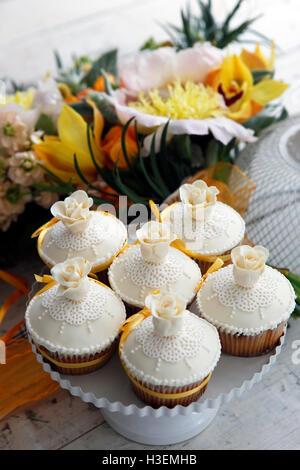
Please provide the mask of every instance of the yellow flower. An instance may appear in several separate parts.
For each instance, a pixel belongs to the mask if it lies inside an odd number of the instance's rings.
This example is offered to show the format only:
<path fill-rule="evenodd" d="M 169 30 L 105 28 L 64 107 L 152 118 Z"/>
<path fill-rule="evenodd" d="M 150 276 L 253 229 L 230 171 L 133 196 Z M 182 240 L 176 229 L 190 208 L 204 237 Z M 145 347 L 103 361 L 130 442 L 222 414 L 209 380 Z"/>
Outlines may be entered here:
<path fill-rule="evenodd" d="M 254 85 L 253 78 L 250 70 L 241 59 L 236 55 L 226 57 L 221 65 L 216 69 L 210 72 L 206 78 L 205 83 L 210 86 L 216 91 L 222 94 L 229 110 L 228 117 L 238 122 L 243 123 L 262 110 L 267 103 L 279 97 L 289 85 L 279 81 L 266 79 Z"/>
<path fill-rule="evenodd" d="M 8 103 L 12 103 L 12 102 L 22 106 L 25 111 L 29 109 L 33 99 L 33 90 L 29 89 L 25 91 L 18 91 L 14 94 L 9 94 L 5 95 L 4 100 L 4 102 L 0 102 L 0 106 Z"/>
<path fill-rule="evenodd" d="M 39 160 L 43 161 L 45 167 L 54 173 L 64 181 L 68 181 L 70 177 L 75 184 L 81 181 L 74 166 L 74 154 L 76 154 L 79 166 L 83 174 L 89 179 L 95 177 L 97 173 L 92 161 L 88 147 L 87 136 L 87 124 L 81 116 L 70 107 L 65 105 L 62 110 L 58 120 L 58 137 L 52 136 L 45 136 L 44 140 L 33 146 Z M 103 118 L 97 109 L 93 107 L 94 111 L 94 129 L 95 137 L 90 129 L 90 139 L 92 148 L 96 159 L 100 166 L 103 166 L 104 158 L 102 153 L 98 144 L 99 140 L 98 133 L 101 136 L 103 128 Z"/>
<path fill-rule="evenodd" d="M 265 56 L 261 51 L 259 44 L 257 42 L 256 47 L 254 52 L 247 51 L 246 49 L 243 49 L 240 55 L 240 57 L 243 61 L 246 66 L 251 70 L 270 70 L 270 71 L 274 70 L 275 54 L 275 48 L 274 43 L 272 41 L 270 58 L 268 60 Z"/>
<path fill-rule="evenodd" d="M 203 119 L 222 116 L 226 114 L 226 109 L 220 96 L 211 87 L 206 87 L 202 84 L 193 83 L 191 80 L 182 85 L 178 80 L 168 85 L 168 96 L 163 98 L 158 89 L 154 89 L 148 92 L 147 97 L 144 93 L 140 93 L 137 101 L 129 102 L 128 106 L 132 107 L 143 113 L 158 116 L 165 116 L 171 119 Z"/>

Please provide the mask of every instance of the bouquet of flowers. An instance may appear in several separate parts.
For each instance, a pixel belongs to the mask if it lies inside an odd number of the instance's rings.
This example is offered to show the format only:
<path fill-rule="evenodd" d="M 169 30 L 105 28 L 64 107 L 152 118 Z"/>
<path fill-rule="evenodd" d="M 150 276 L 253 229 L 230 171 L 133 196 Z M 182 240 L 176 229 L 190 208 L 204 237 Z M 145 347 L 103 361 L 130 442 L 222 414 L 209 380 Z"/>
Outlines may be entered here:
<path fill-rule="evenodd" d="M 0 229 L 5 231 L 24 209 L 26 203 L 33 200 L 47 208 L 60 195 L 68 194 L 79 187 L 86 189 L 97 204 L 107 201 L 117 204 L 119 194 L 126 195 L 130 202 L 147 204 L 149 199 L 159 203 L 166 199 L 186 177 L 219 161 L 232 162 L 242 144 L 253 141 L 264 128 L 275 121 L 286 117 L 286 111 L 281 105 L 270 103 L 283 93 L 288 85 L 273 78 L 274 72 L 275 49 L 272 43 L 260 35 L 270 48 L 269 57 L 264 55 L 259 44 L 250 50 L 242 49 L 239 54 L 233 54 L 225 48 L 233 42 L 240 42 L 245 34 L 259 34 L 251 30 L 253 18 L 232 29 L 231 22 L 243 1 L 239 0 L 222 24 L 217 23 L 213 17 L 211 2 L 199 1 L 200 15 L 193 15 L 188 9 L 181 12 L 182 27 L 166 25 L 170 40 L 160 43 L 150 38 L 133 57 L 118 61 L 117 50 L 109 51 L 95 60 L 86 56 L 75 58 L 71 67 L 65 69 L 57 52 L 58 75 L 55 80 L 48 77 L 36 87 L 6 95 L 0 110 Z"/>

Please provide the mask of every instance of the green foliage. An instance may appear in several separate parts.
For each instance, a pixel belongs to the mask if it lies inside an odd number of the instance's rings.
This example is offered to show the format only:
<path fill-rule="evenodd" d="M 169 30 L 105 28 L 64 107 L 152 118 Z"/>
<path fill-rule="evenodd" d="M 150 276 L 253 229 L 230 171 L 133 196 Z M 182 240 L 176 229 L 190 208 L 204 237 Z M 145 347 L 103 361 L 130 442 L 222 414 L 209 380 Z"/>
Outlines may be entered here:
<path fill-rule="evenodd" d="M 35 129 L 43 131 L 46 135 L 55 135 L 57 134 L 55 125 L 54 124 L 52 119 L 49 115 L 42 113 L 39 117 L 38 121 L 36 122 Z"/>
<path fill-rule="evenodd" d="M 113 49 L 102 55 L 94 61 L 87 56 L 73 57 L 73 63 L 71 67 L 67 68 L 63 68 L 62 61 L 57 51 L 55 51 L 55 58 L 58 71 L 57 81 L 63 83 L 68 86 L 73 94 L 75 95 L 87 87 L 92 87 L 97 78 L 103 75 L 103 71 L 111 74 L 117 77 L 117 50 Z M 85 73 L 86 65 L 90 66 L 90 70 Z"/>
<path fill-rule="evenodd" d="M 292 312 L 292 317 L 296 319 L 300 317 L 300 277 L 295 274 L 289 271 L 286 273 L 284 273 L 287 278 L 291 283 L 294 289 L 296 296 L 296 304 L 293 314 Z"/>
<path fill-rule="evenodd" d="M 243 35 L 247 32 L 257 36 L 259 34 L 250 28 L 257 18 L 253 18 L 245 21 L 236 27 L 231 27 L 232 20 L 240 8 L 244 0 L 238 0 L 234 7 L 222 23 L 216 22 L 212 10 L 212 4 L 211 0 L 206 1 L 198 0 L 199 9 L 200 11 L 198 15 L 192 14 L 188 5 L 186 10 L 181 9 L 181 28 L 172 24 L 162 25 L 163 29 L 167 32 L 173 44 L 178 50 L 193 46 L 197 42 L 202 42 L 207 41 L 212 42 L 217 48 L 226 48 L 230 43 L 241 41 Z M 264 41 L 271 42 L 264 37 Z"/>
<path fill-rule="evenodd" d="M 116 77 L 117 75 L 117 49 L 109 51 L 100 57 L 95 61 L 93 63 L 91 70 L 87 74 L 82 77 L 81 82 L 82 83 L 89 87 L 92 87 L 97 78 L 103 75 L 103 69 L 107 73 L 109 73 Z"/>
<path fill-rule="evenodd" d="M 167 141 L 168 122 L 165 126 L 162 133 L 158 151 L 155 151 L 157 134 L 153 135 L 148 156 L 142 156 L 142 143 L 136 129 L 136 140 L 138 148 L 137 155 L 130 155 L 126 147 L 126 134 L 128 127 L 134 122 L 132 117 L 123 128 L 121 142 L 123 152 L 128 168 L 118 168 L 118 161 L 113 168 L 100 167 L 93 154 L 88 132 L 87 137 L 91 158 L 95 167 L 100 175 L 109 186 L 121 194 L 127 195 L 132 202 L 147 204 L 150 198 L 159 204 L 179 187 L 183 180 L 196 171 L 211 165 L 217 161 L 230 161 L 230 153 L 235 144 L 234 139 L 226 146 L 217 141 L 211 136 L 174 135 L 168 144 Z M 74 166 L 80 178 L 89 188 L 94 189 L 81 170 L 74 155 Z"/>
<path fill-rule="evenodd" d="M 258 83 L 265 78 L 271 79 L 274 75 L 274 71 L 270 70 L 260 70 L 256 69 L 258 70 L 252 70 L 252 74 L 254 85 Z"/>
<path fill-rule="evenodd" d="M 286 108 L 280 104 L 267 104 L 261 112 L 251 118 L 247 122 L 243 123 L 246 128 L 254 129 L 256 135 L 259 135 L 264 129 L 273 124 L 282 120 L 286 119 L 288 115 Z"/>

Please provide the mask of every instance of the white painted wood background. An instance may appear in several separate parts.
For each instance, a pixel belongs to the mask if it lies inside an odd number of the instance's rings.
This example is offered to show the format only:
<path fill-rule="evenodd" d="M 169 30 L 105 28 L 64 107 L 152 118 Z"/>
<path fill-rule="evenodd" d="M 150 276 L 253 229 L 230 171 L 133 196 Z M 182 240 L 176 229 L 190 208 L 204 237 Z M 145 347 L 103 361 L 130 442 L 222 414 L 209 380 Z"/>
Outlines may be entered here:
<path fill-rule="evenodd" d="M 17 81 L 26 82 L 42 77 L 48 71 L 55 73 L 53 50 L 58 49 L 66 63 L 70 62 L 71 54 L 100 53 L 118 45 L 122 55 L 135 51 L 150 35 L 163 40 L 166 36 L 157 22 L 178 22 L 180 8 L 186 3 L 182 0 L 85 0 L 53 0 L 49 2 L 38 0 L 0 0 L 0 77 L 9 76 Z M 222 407 L 214 421 L 202 434 L 187 442 L 166 448 L 171 449 L 300 449 L 300 365 L 292 364 L 292 342 L 300 337 L 300 320 L 292 322 L 287 334 L 287 340 L 278 361 L 269 374 L 249 392 L 234 402 Z M 133 443 L 116 434 L 104 421 L 100 411 L 62 390 L 44 401 L 17 412 L 0 422 L 0 449 L 149 449 L 149 447 Z M 246 0 L 237 21 L 261 14 L 265 15 L 257 21 L 256 28 L 275 40 L 280 49 L 276 66 L 277 77 L 293 83 L 285 101 L 291 113 L 300 112 L 300 55 L 299 0 Z M 0 329 L 0 335 L 24 315 L 24 300 L 19 298 Z M 32 274 L 41 270 L 42 265 L 38 259 L 24 260 L 16 271 L 32 281 Z M 235 0 L 213 0 L 217 16 L 221 17 L 233 4 Z M 7 296 L 7 286 L 0 282 L 0 305 Z M 191 0 L 193 8 L 197 8 L 195 1 Z"/>

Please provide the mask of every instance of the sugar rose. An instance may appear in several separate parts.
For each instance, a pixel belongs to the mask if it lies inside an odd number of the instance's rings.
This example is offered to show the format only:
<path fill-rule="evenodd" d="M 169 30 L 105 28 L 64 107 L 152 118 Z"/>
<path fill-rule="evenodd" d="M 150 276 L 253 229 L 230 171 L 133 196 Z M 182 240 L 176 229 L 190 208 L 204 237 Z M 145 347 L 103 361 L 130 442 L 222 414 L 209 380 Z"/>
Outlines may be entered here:
<path fill-rule="evenodd" d="M 183 314 L 185 311 L 186 304 L 182 298 L 172 293 L 162 291 L 160 292 L 150 294 L 146 297 L 145 302 L 146 307 L 151 311 L 153 318 L 153 322 L 156 334 L 163 336 L 169 336 L 177 334 L 183 328 Z"/>
<path fill-rule="evenodd" d="M 246 245 L 242 245 L 237 247 L 232 250 L 231 255 L 232 260 L 233 264 L 233 271 L 236 283 L 244 287 L 252 287 L 257 281 L 264 270 L 265 264 L 269 254 L 268 250 L 262 246 L 258 246 L 252 247 Z"/>
<path fill-rule="evenodd" d="M 78 300 L 86 295 L 88 287 L 88 280 L 87 276 L 91 270 L 92 264 L 88 261 L 81 257 L 77 257 L 70 259 L 56 265 L 51 269 L 51 273 L 52 277 L 58 284 L 57 295 L 61 296 L 65 296 L 73 300 Z"/>
<path fill-rule="evenodd" d="M 156 264 L 163 262 L 163 261 L 167 254 L 170 243 L 176 239 L 176 236 L 171 231 L 169 224 L 151 221 L 143 225 L 141 229 L 137 230 L 136 234 L 139 241 L 141 245 L 141 250 L 143 258 L 148 262 Z"/>
<path fill-rule="evenodd" d="M 217 195 L 220 191 L 214 186 L 208 187 L 205 181 L 201 180 L 198 180 L 191 184 L 185 184 L 180 187 L 180 198 L 183 203 L 189 207 L 192 213 L 193 218 L 199 218 L 201 214 L 205 218 L 205 211 L 208 215 L 208 209 L 216 203 L 217 199 Z"/>
<path fill-rule="evenodd" d="M 62 221 L 71 231 L 75 233 L 84 231 L 88 224 L 91 214 L 89 210 L 93 203 L 93 199 L 89 197 L 86 192 L 82 190 L 78 190 L 73 193 L 63 201 L 59 201 L 54 204 L 51 208 L 52 215 Z"/>

